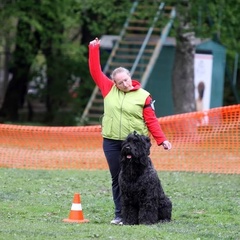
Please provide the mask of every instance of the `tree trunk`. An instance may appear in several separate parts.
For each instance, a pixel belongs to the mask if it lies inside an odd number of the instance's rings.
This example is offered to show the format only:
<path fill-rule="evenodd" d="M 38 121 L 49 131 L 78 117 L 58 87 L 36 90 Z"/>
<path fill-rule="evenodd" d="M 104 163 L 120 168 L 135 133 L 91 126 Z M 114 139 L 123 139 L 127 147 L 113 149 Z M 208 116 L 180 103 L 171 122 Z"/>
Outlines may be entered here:
<path fill-rule="evenodd" d="M 1 110 L 0 111 L 0 115 L 3 121 L 18 121 L 18 112 L 19 108 L 23 106 L 25 97 L 27 92 L 27 86 L 29 79 L 29 73 L 32 62 L 33 57 L 36 54 L 37 50 L 34 45 L 31 45 L 30 40 L 30 36 L 32 36 L 31 31 L 31 26 L 27 23 L 20 19 L 17 26 L 17 32 L 16 45 L 15 50 L 12 57 L 12 64 L 10 68 L 10 72 L 12 73 L 12 78 L 8 85 Z M 29 47 L 27 46 L 32 46 L 29 52 Z"/>
<path fill-rule="evenodd" d="M 193 33 L 189 33 L 180 36 L 176 48 L 175 61 L 174 63 L 172 81 L 173 90 L 173 94 L 174 110 L 175 114 L 179 114 L 184 113 L 191 112 L 196 110 L 195 102 L 194 89 L 194 56 L 195 48 L 192 43 Z"/>
<path fill-rule="evenodd" d="M 47 21 L 44 26 L 47 32 L 51 32 L 51 29 L 55 29 L 55 33 L 60 37 L 58 38 L 54 35 L 42 36 L 42 37 L 46 43 L 42 49 L 42 51 L 46 59 L 47 73 L 46 71 L 47 76 L 46 93 L 45 98 L 45 102 L 47 111 L 45 115 L 45 122 L 51 124 L 49 123 L 53 122 L 57 112 L 58 111 L 62 101 L 64 101 L 64 97 L 67 90 L 67 79 L 66 75 L 67 73 L 66 69 L 64 65 L 64 60 L 61 48 L 59 47 L 61 44 L 61 40 L 60 36 L 62 36 L 64 29 L 62 25 L 55 19 L 51 19 L 47 19 L 52 23 L 50 25 Z"/>
<path fill-rule="evenodd" d="M 175 114 L 188 113 L 196 110 L 195 98 L 194 93 L 194 57 L 195 49 L 194 38 L 195 40 L 194 32 L 190 32 L 190 20 L 189 15 L 190 7 L 189 2 L 187 0 L 179 2 L 177 9 L 177 17 L 178 22 L 177 33 L 177 41 L 175 59 L 173 70 L 172 80 L 174 111 Z"/>

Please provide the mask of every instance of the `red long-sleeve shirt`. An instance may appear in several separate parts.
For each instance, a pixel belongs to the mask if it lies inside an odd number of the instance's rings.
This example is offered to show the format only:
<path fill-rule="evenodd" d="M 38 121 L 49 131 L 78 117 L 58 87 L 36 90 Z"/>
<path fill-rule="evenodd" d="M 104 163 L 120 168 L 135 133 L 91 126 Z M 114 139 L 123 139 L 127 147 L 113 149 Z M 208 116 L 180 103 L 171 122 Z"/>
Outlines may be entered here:
<path fill-rule="evenodd" d="M 100 90 L 103 97 L 104 98 L 109 92 L 114 84 L 114 82 L 105 75 L 102 71 L 100 63 L 99 44 L 95 45 L 89 45 L 89 65 L 90 73 L 94 81 Z M 149 131 L 152 135 L 156 141 L 158 145 L 162 144 L 163 141 L 167 140 L 162 130 L 151 104 L 152 100 L 151 96 L 150 96 L 146 98 L 145 105 L 143 109 L 143 117 L 147 127 Z M 134 88 L 130 91 L 135 91 L 141 87 L 140 83 L 135 80 L 132 80 L 132 84 Z"/>

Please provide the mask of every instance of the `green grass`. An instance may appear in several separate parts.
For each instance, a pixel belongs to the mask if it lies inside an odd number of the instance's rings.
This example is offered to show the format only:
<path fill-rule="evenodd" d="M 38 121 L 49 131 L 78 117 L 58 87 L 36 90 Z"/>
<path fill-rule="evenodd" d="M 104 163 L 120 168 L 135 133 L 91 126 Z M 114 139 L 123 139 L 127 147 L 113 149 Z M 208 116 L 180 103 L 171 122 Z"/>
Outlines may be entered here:
<path fill-rule="evenodd" d="M 0 239 L 21 239 L 28 240 L 42 239 L 46 240 L 57 239 L 96 239 L 129 240 L 141 239 L 154 240 L 194 240 L 213 239 L 240 240 L 240 175 L 203 174 L 172 172 L 159 172 L 163 186 L 173 203 L 173 222 L 148 226 L 113 226 L 108 223 L 113 217 L 113 206 L 109 171 L 72 171 L 66 170 L 54 171 L 7 169 L 1 168 L 0 173 Z M 79 224 L 66 223 L 61 220 L 68 217 L 75 191 L 80 193 L 84 216 L 91 222 Z"/>

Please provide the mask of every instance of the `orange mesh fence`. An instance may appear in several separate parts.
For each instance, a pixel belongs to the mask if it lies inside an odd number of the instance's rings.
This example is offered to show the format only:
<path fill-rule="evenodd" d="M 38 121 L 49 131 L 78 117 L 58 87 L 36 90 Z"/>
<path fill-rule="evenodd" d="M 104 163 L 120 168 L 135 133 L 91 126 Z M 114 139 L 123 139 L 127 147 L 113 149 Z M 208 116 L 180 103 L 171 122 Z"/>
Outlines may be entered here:
<path fill-rule="evenodd" d="M 172 150 L 166 151 L 156 145 L 155 141 L 152 139 L 151 157 L 156 169 L 164 171 L 188 171 L 201 172 L 224 173 L 240 174 L 240 105 L 216 108 L 204 112 L 196 112 L 165 117 L 159 119 L 161 126 L 167 137 L 171 142 L 173 146 Z M 104 156 L 102 148 L 102 143 L 101 130 L 100 126 L 58 127 L 20 126 L 13 125 L 0 124 L 0 167 L 39 169 L 108 169 L 107 163 Z"/>

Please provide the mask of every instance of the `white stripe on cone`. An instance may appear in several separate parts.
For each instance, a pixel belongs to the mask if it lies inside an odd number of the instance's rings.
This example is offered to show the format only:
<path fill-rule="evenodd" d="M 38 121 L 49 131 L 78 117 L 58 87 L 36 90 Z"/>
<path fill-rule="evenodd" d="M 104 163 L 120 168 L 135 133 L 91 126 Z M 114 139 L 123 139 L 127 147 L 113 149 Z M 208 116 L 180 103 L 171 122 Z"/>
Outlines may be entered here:
<path fill-rule="evenodd" d="M 82 208 L 81 204 L 79 204 L 73 203 L 71 209 L 72 210 L 77 211 L 81 211 L 82 209 Z"/>

